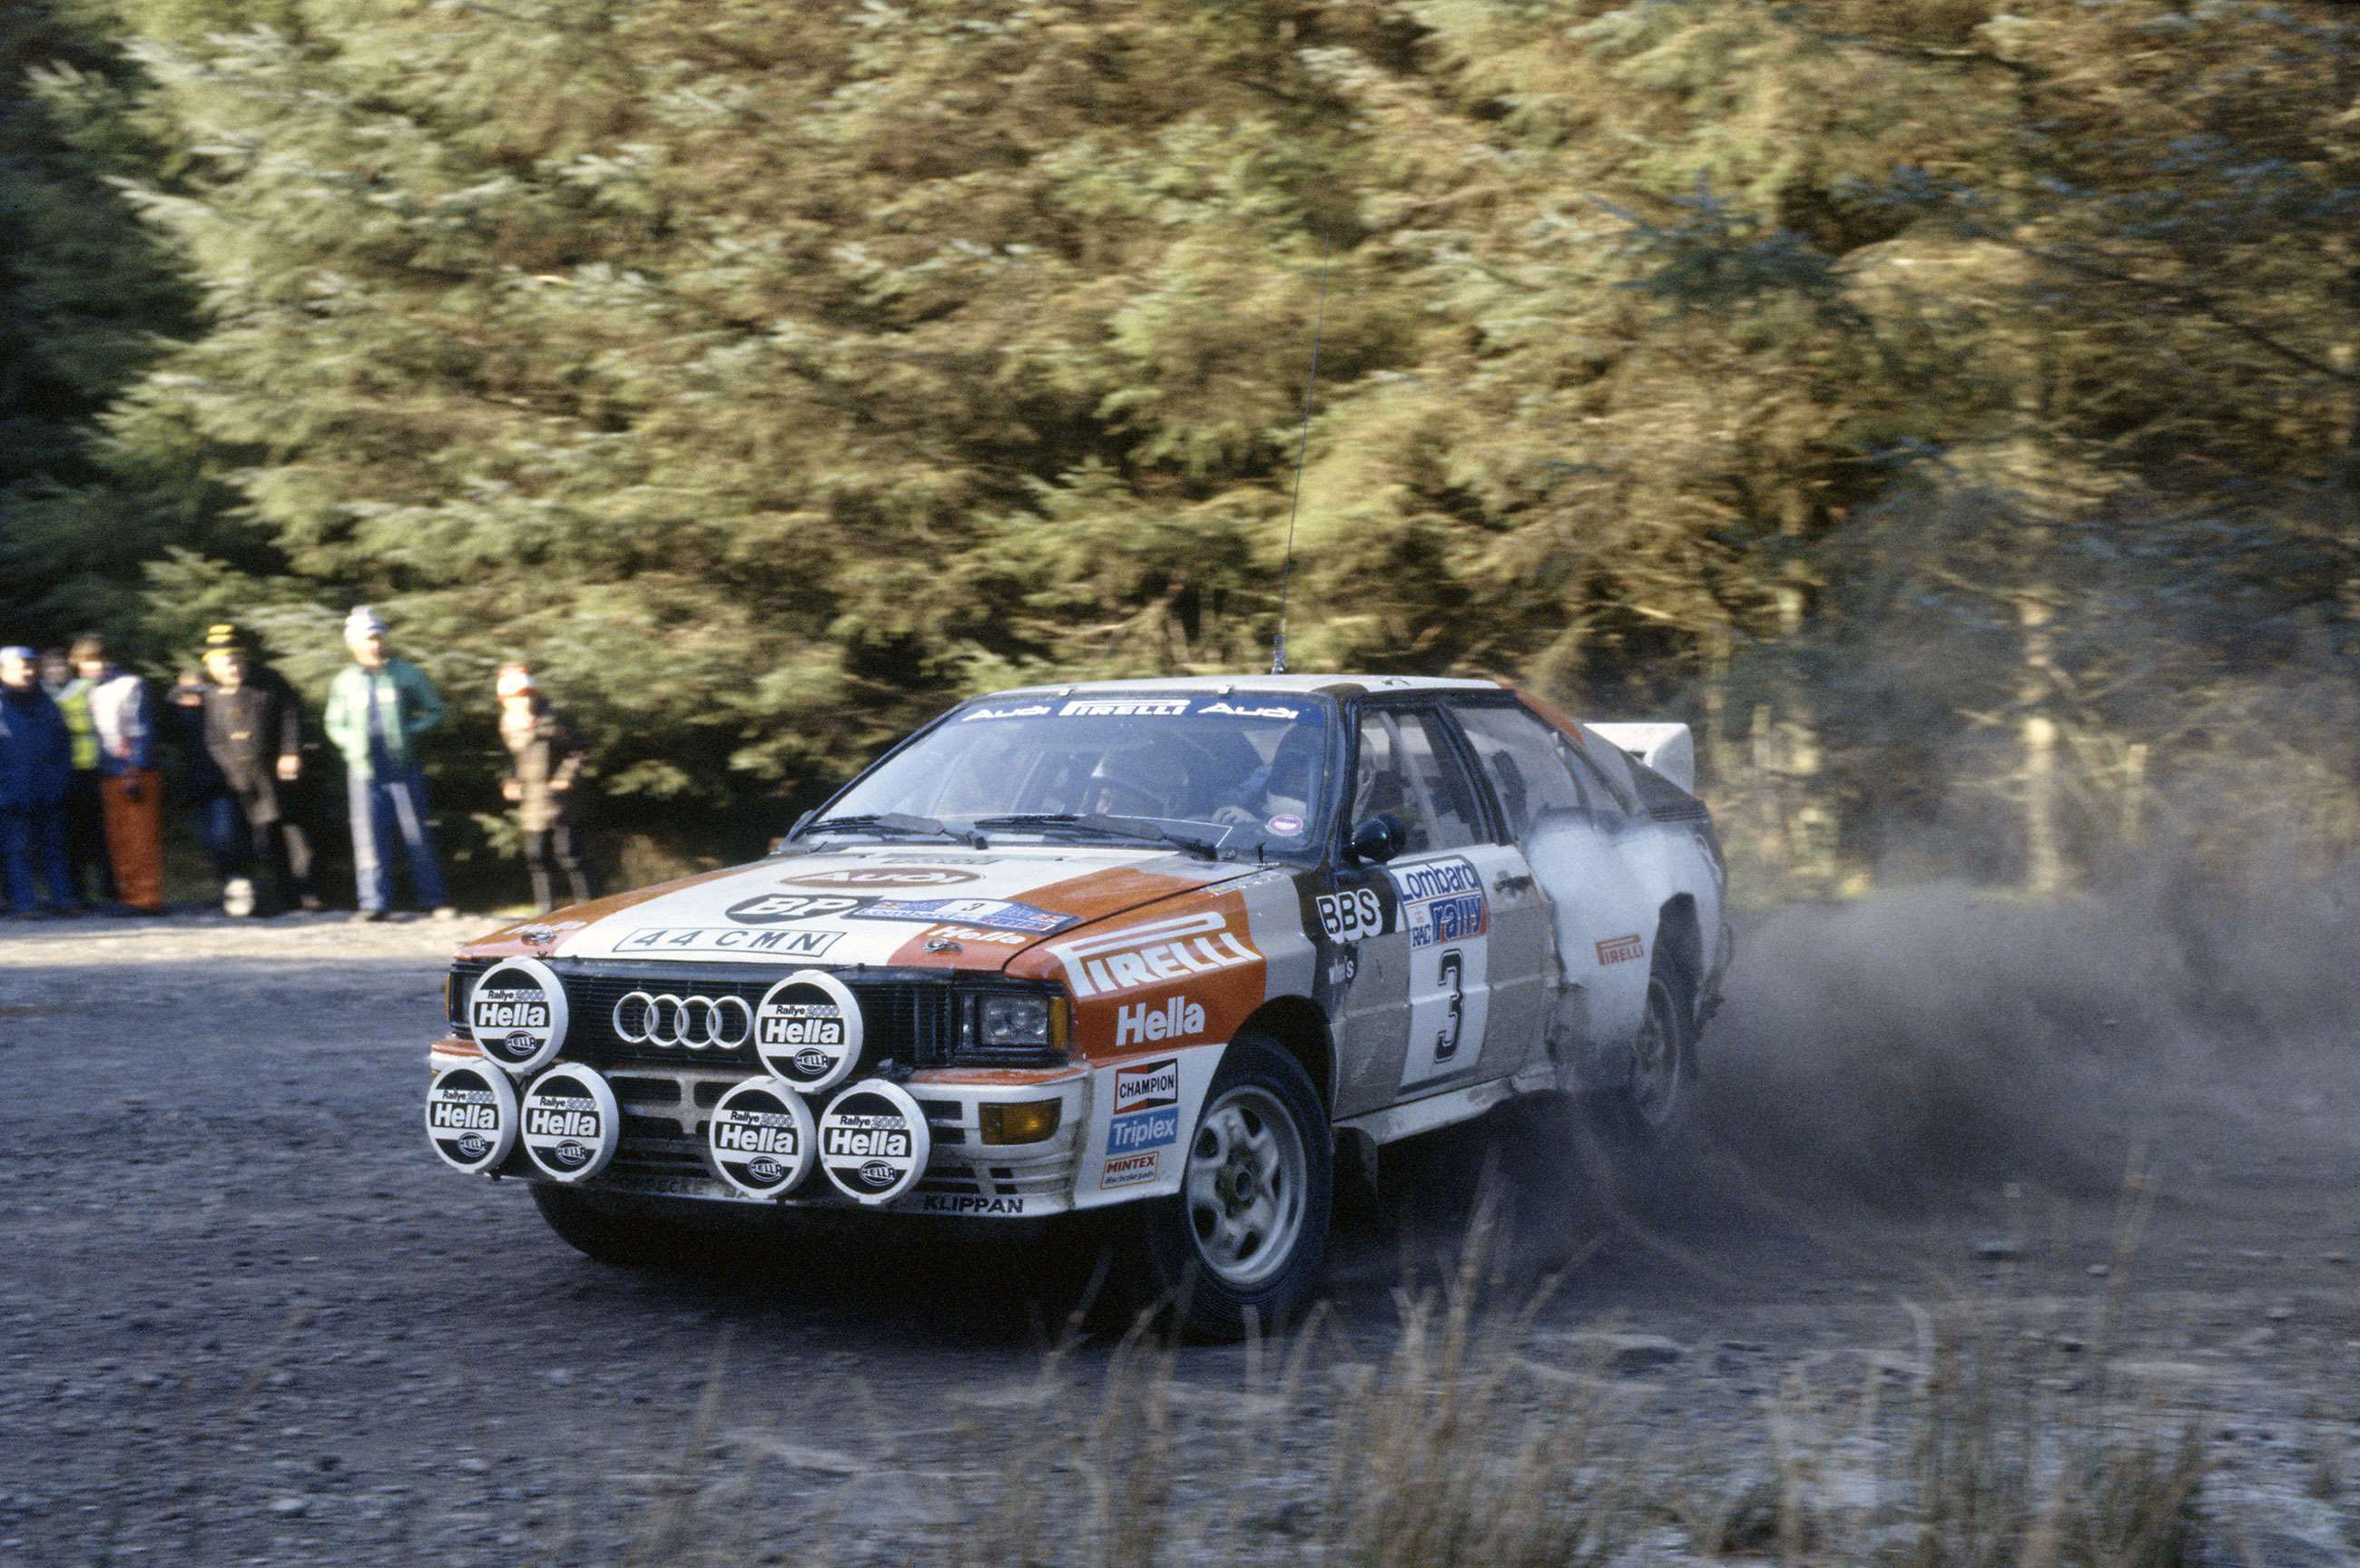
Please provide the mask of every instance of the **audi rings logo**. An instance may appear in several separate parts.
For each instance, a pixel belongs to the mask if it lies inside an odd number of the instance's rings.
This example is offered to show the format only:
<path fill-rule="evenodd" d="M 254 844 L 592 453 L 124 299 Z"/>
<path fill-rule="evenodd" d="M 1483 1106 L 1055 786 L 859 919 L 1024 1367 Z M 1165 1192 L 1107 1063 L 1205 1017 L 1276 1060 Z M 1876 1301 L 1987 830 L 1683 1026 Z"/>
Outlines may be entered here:
<path fill-rule="evenodd" d="M 748 1002 L 737 996 L 711 997 L 633 991 L 617 1000 L 611 1019 L 617 1038 L 629 1044 L 702 1051 L 712 1049 L 733 1051 L 748 1044 L 753 1033 L 753 1012 Z"/>

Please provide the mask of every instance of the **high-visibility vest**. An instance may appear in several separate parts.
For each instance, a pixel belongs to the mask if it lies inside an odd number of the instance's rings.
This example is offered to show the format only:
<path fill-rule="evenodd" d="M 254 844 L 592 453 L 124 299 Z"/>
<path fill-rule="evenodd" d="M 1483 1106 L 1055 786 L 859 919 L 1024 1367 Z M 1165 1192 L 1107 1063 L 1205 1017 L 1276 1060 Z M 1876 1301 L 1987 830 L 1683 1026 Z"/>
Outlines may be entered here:
<path fill-rule="evenodd" d="M 87 679 L 75 679 L 59 692 L 56 701 L 65 719 L 71 735 L 72 766 L 76 771 L 93 771 L 99 767 L 101 758 L 100 739 L 96 731 L 91 709 L 91 696 L 94 684 Z"/>

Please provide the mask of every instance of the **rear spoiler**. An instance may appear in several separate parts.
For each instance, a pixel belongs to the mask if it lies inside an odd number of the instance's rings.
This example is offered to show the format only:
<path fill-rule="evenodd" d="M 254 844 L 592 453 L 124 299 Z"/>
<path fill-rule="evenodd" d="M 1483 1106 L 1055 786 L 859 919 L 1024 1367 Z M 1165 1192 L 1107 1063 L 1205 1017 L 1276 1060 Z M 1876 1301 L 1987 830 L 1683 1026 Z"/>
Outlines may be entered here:
<path fill-rule="evenodd" d="M 1585 726 L 1688 792 L 1694 793 L 1695 760 L 1693 739 L 1688 724 L 1674 723 L 1630 723 L 1626 724 L 1591 724 Z"/>

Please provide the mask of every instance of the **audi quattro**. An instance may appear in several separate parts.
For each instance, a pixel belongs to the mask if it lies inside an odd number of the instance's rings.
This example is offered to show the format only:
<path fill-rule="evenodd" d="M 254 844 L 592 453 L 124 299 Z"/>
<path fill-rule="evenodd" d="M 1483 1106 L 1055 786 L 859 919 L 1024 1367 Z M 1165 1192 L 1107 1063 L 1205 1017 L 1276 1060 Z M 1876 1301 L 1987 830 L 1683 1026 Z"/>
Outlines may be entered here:
<path fill-rule="evenodd" d="M 1338 1151 L 1372 1170 L 1379 1146 L 1474 1116 L 1517 1094 L 1595 1095 L 1642 1140 L 1666 1137 L 1688 1109 L 1698 1043 L 1730 958 L 1722 862 L 1707 810 L 1694 795 L 1686 726 L 1583 724 L 1500 682 L 1469 680 L 1281 676 L 1109 682 L 1010 690 L 960 704 L 910 736 L 796 824 L 766 860 L 614 897 L 502 929 L 461 950 L 446 981 L 448 1029 L 432 1046 L 426 1123 L 434 1151 L 460 1171 L 523 1178 L 556 1233 L 595 1258 L 659 1261 L 733 1210 L 833 1208 L 990 1222 L 1101 1215 L 1118 1233 L 1141 1294 L 1181 1291 L 1193 1328 L 1218 1334 L 1284 1313 L 1318 1278 Z"/>

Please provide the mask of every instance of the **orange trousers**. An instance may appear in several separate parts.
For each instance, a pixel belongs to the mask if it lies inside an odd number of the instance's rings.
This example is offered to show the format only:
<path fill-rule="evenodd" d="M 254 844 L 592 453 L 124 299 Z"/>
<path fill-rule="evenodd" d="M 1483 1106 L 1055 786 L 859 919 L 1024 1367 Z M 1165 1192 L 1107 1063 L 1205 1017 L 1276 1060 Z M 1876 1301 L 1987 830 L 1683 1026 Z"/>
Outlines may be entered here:
<path fill-rule="evenodd" d="M 162 779 L 157 769 L 141 769 L 100 779 L 106 844 L 120 903 L 145 912 L 164 912 Z"/>

